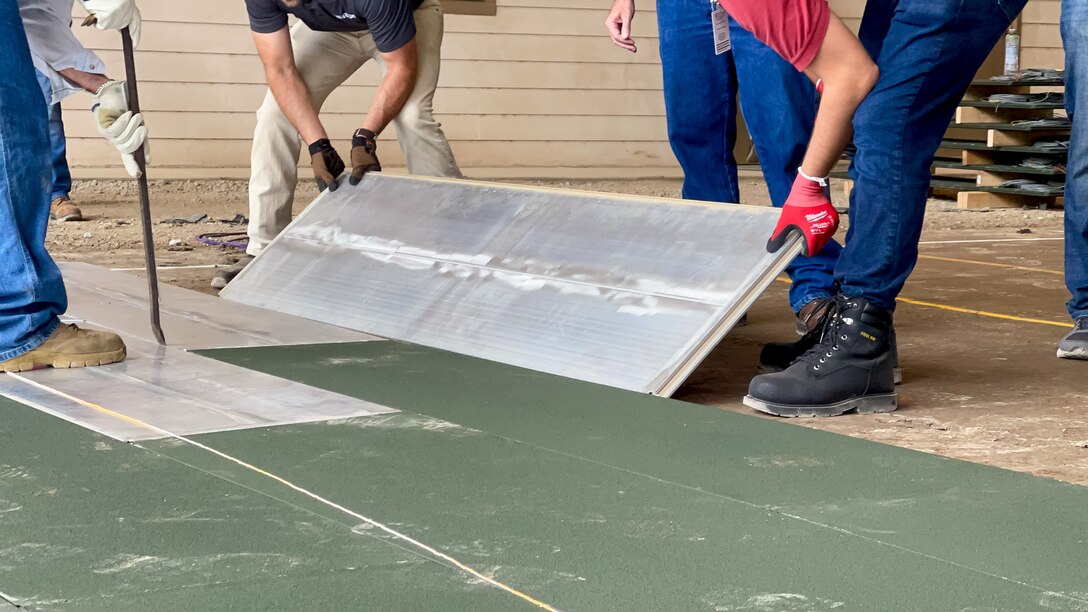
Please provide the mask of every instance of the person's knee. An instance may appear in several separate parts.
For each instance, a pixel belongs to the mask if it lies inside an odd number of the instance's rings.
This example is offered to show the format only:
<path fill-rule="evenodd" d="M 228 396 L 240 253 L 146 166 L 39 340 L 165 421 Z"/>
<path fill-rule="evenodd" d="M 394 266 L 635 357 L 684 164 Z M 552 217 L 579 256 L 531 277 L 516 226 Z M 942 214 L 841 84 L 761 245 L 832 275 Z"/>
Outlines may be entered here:
<path fill-rule="evenodd" d="M 434 119 L 431 104 L 422 100 L 410 100 L 405 103 L 397 117 L 398 128 L 414 131 L 419 131 L 426 130 L 438 125 L 437 121 Z"/>
<path fill-rule="evenodd" d="M 256 112 L 256 119 L 258 128 L 262 126 L 267 127 L 281 124 L 285 122 L 291 124 L 283 114 L 274 98 L 268 96 Z"/>

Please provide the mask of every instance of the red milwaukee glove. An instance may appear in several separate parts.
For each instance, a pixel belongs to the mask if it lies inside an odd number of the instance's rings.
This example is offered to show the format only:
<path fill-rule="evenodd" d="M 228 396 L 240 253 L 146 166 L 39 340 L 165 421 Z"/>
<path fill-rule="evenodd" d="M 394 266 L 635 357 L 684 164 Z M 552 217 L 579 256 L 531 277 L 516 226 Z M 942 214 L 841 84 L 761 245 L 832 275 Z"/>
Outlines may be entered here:
<path fill-rule="evenodd" d="M 838 214 L 829 200 L 821 183 L 826 181 L 809 179 L 799 171 L 788 198 L 782 209 L 777 226 L 767 244 L 767 250 L 772 253 L 777 252 L 784 244 L 793 231 L 799 232 L 804 239 L 802 251 L 802 256 L 811 256 L 817 254 L 832 238 L 838 227 L 839 221 Z"/>

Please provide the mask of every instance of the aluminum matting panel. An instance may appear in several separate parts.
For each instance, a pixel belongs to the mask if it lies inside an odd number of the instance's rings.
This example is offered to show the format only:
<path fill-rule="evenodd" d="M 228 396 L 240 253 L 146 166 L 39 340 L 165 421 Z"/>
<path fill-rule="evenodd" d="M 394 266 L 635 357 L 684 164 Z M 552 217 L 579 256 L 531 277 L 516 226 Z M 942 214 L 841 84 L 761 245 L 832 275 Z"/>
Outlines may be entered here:
<path fill-rule="evenodd" d="M 160 305 L 162 326 L 168 345 L 192 350 L 223 348 L 369 341 L 377 338 L 356 331 L 223 300 L 213 296 L 160 283 Z M 65 321 L 86 322 L 114 331 L 126 338 L 153 340 L 148 314 L 147 280 L 134 275 L 84 263 L 60 263 L 69 299 L 69 306 Z"/>
<path fill-rule="evenodd" d="M 134 441 L 167 437 L 163 431 L 182 436 L 203 433 L 386 414 L 397 410 L 218 361 L 171 347 L 160 347 L 155 342 L 126 337 L 129 358 L 119 364 L 75 369 L 50 369 L 0 376 L 0 395 L 122 441 Z"/>
<path fill-rule="evenodd" d="M 767 254 L 764 243 L 777 222 L 777 209 L 714 204 L 437 179 L 368 175 L 360 185 L 322 194 L 220 295 L 226 299 L 351 328 L 372 334 L 635 391 L 670 395 L 801 249 L 797 239 L 777 254 Z"/>

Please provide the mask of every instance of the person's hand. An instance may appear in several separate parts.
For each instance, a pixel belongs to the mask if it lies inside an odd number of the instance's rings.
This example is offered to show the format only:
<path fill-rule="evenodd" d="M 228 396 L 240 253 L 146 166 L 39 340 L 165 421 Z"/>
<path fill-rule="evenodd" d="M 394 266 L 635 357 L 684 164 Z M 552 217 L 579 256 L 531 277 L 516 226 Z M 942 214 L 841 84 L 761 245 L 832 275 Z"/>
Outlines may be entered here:
<path fill-rule="evenodd" d="M 633 53 L 637 51 L 637 47 L 631 36 L 631 26 L 635 13 L 634 0 L 615 0 L 612 8 L 606 20 L 606 27 L 614 44 Z"/>
<path fill-rule="evenodd" d="M 112 29 L 119 30 L 128 27 L 134 47 L 139 44 L 140 37 L 141 15 L 133 0 L 80 0 L 80 4 L 89 14 L 82 24 L 84 26 L 95 25 L 99 30 Z"/>
<path fill-rule="evenodd" d="M 839 225 L 839 216 L 825 193 L 827 179 L 814 179 L 806 176 L 799 171 L 789 195 L 782 209 L 778 223 L 767 244 L 767 251 L 773 253 L 781 249 L 791 234 L 796 232 L 803 237 L 802 256 L 814 256 L 831 240 Z"/>
<path fill-rule="evenodd" d="M 327 188 L 331 191 L 335 191 L 338 187 L 336 179 L 345 170 L 345 165 L 338 153 L 326 137 L 309 144 L 309 152 L 311 156 L 311 163 L 316 183 L 321 192 Z"/>
<path fill-rule="evenodd" d="M 365 174 L 372 171 L 381 172 L 381 166 L 376 154 L 376 135 L 371 131 L 361 127 L 353 135 L 352 146 L 350 157 L 352 165 L 352 171 L 348 181 L 352 186 L 357 185 Z"/>
<path fill-rule="evenodd" d="M 95 103 L 92 109 L 95 115 L 98 131 L 117 148 L 120 153 L 125 168 L 130 176 L 137 178 L 142 174 L 133 154 L 142 146 L 144 150 L 145 163 L 150 163 L 150 153 L 147 137 L 148 132 L 141 114 L 129 111 L 127 102 L 125 81 L 108 81 L 99 88 L 94 97 Z"/>

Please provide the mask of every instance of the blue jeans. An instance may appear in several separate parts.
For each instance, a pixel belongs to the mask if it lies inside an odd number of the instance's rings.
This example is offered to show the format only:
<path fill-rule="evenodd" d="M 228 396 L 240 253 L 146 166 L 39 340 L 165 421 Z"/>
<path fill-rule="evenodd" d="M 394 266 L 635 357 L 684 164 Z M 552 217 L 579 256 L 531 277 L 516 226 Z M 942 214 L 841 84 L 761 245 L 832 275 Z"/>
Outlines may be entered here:
<path fill-rule="evenodd" d="M 917 261 L 918 247 L 927 198 L 932 159 L 973 76 L 1027 0 L 867 0 L 859 36 L 881 71 L 874 89 L 857 110 L 854 120 L 856 153 L 849 171 L 855 183 L 850 200 L 850 224 L 846 244 L 834 272 L 844 295 L 865 298 L 878 307 L 894 310 L 896 298 Z"/>
<path fill-rule="evenodd" d="M 738 99 L 758 154 L 773 205 L 782 206 L 786 200 L 810 138 L 815 115 L 815 92 L 811 81 L 731 19 L 730 30 L 734 51 L 715 56 L 709 0 L 657 0 L 660 52 L 663 69 L 665 103 L 670 144 L 684 172 L 683 198 L 732 203 L 740 202 L 736 161 L 733 154 L 737 131 L 736 122 Z M 841 247 L 835 242 L 814 258 L 797 258 L 788 270 L 793 282 L 790 289 L 790 305 L 796 312 L 811 300 L 835 294 L 833 271 Z"/>
<path fill-rule="evenodd" d="M 1066 305 L 1070 314 L 1074 319 L 1088 316 L 1088 126 L 1083 119 L 1076 122 L 1074 115 L 1077 105 L 1088 110 L 1088 4 L 1083 0 L 1062 0 L 1060 24 L 1065 54 L 1065 104 L 1072 126 L 1067 165 L 1067 176 L 1065 190 L 1065 271 L 1067 287 L 1072 296 Z"/>
<path fill-rule="evenodd" d="M 49 175 L 50 159 L 46 108 L 37 82 L 16 0 L 0 0 L 0 107 L 0 361 L 11 359 L 36 348 L 59 326 L 58 315 L 66 309 L 66 296 L 60 272 L 45 249 L 45 237 L 49 214 Z"/>
<path fill-rule="evenodd" d="M 59 103 L 51 104 L 52 94 L 52 86 L 47 76 L 35 70 L 38 82 L 46 99 L 52 163 L 51 192 L 51 200 L 56 198 L 69 196 L 72 185 L 72 179 L 66 157 L 66 141 L 61 112 L 61 107 Z"/>

